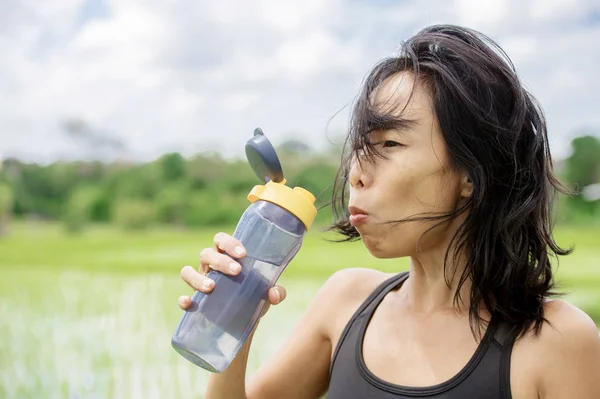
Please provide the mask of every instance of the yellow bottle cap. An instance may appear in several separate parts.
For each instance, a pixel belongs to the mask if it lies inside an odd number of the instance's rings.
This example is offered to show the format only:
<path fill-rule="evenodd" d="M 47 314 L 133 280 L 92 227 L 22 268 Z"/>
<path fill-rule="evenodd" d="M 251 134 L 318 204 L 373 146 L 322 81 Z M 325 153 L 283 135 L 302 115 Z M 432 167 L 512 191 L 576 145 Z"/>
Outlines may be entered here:
<path fill-rule="evenodd" d="M 307 190 L 300 187 L 291 188 L 285 185 L 286 181 L 284 178 L 281 183 L 270 181 L 263 185 L 258 185 L 253 188 L 246 198 L 252 203 L 261 200 L 267 201 L 278 205 L 299 218 L 308 230 L 312 224 L 318 211 L 314 205 L 316 199 L 313 194 Z"/>

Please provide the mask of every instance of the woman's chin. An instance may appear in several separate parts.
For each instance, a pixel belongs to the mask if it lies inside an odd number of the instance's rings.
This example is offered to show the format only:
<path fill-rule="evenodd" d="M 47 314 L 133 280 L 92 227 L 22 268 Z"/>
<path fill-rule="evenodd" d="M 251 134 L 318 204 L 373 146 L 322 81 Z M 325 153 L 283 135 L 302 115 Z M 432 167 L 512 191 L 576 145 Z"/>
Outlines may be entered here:
<path fill-rule="evenodd" d="M 370 254 L 377 258 L 387 258 L 386 253 L 383 249 L 381 245 L 381 239 L 378 239 L 370 235 L 366 234 L 361 234 L 361 238 L 366 248 Z"/>
<path fill-rule="evenodd" d="M 405 257 L 410 255 L 404 251 L 399 251 L 399 249 L 393 245 L 385 245 L 385 239 L 381 238 L 377 238 L 366 234 L 361 234 L 361 238 L 363 243 L 370 254 L 376 258 L 381 259 L 387 259 L 400 258 Z"/>

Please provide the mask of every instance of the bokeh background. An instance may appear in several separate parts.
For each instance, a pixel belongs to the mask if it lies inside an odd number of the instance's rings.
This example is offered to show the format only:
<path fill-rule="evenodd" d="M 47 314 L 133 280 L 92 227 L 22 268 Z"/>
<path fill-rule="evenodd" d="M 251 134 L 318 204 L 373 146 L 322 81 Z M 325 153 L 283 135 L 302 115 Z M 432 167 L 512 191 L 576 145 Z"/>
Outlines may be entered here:
<path fill-rule="evenodd" d="M 527 88 L 537 96 L 546 111 L 556 172 L 578 194 L 560 199 L 556 212 L 556 237 L 561 246 L 574 246 L 576 252 L 557 263 L 559 287 L 568 293 L 566 299 L 583 309 L 600 325 L 600 112 L 600 79 L 600 3 L 593 0 L 551 0 L 362 1 L 350 0 L 257 1 L 0 0 L 0 168 L 0 398 L 201 398 L 208 374 L 173 352 L 169 341 L 182 313 L 177 306 L 177 296 L 190 292 L 178 275 L 185 264 L 197 265 L 199 250 L 210 245 L 216 231 L 232 232 L 247 204 L 246 195 L 258 181 L 244 160 L 243 147 L 255 127 L 261 127 L 277 147 L 289 183 L 307 188 L 318 197 L 317 205 L 326 205 L 338 163 L 351 103 L 365 74 L 379 59 L 394 54 L 403 39 L 433 23 L 459 23 L 485 32 L 506 49 Z M 340 268 L 359 266 L 389 271 L 405 270 L 407 261 L 373 259 L 360 244 L 330 244 L 321 230 L 331 218 L 330 210 L 323 207 L 302 248 L 281 279 L 290 294 L 284 304 L 271 309 L 258 330 L 251 353 L 248 376 L 275 353 L 325 279 Z"/>

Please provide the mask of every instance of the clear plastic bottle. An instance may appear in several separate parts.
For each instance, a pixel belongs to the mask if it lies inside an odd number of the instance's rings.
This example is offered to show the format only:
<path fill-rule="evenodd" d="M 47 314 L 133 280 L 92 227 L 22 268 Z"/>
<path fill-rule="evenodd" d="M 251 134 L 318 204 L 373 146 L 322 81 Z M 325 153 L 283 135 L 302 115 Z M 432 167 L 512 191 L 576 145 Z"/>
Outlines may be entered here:
<path fill-rule="evenodd" d="M 286 186 L 279 162 L 271 145 L 258 128 L 254 137 L 246 144 L 246 152 L 251 165 L 259 177 L 267 182 L 264 186 L 256 186 L 247 197 L 252 203 L 243 214 L 233 234 L 244 246 L 247 255 L 239 260 L 243 270 L 237 275 L 232 276 L 211 270 L 207 276 L 216 282 L 213 290 L 209 295 L 196 290 L 192 298 L 192 303 L 185 312 L 172 338 L 172 347 L 191 362 L 211 372 L 222 372 L 229 366 L 256 325 L 266 304 L 268 291 L 276 282 L 284 270 L 300 249 L 306 232 L 316 215 L 315 198 L 311 193 L 299 187 L 293 189 Z"/>

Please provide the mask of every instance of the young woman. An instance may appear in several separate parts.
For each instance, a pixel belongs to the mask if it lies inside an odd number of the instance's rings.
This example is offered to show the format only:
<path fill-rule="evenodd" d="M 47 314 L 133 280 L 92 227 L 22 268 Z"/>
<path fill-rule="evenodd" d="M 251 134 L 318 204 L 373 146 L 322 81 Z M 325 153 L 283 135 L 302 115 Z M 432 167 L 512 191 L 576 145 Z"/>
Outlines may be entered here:
<path fill-rule="evenodd" d="M 552 196 L 562 188 L 553 175 L 544 115 L 533 97 L 523 88 L 509 59 L 493 41 L 478 32 L 457 26 L 432 26 L 404 42 L 399 56 L 381 61 L 368 76 L 354 108 L 347 145 L 334 196 L 335 223 L 332 227 L 350 239 L 360 238 L 371 254 L 378 258 L 410 257 L 409 273 L 386 274 L 373 269 L 348 267 L 328 278 L 283 348 L 248 382 L 244 381 L 251 338 L 225 373 L 211 375 L 205 396 L 209 399 L 318 398 L 325 394 L 331 399 L 427 397 L 431 398 L 600 399 L 600 338 L 594 322 L 585 313 L 563 301 L 549 299 L 553 285 L 552 256 L 569 254 L 554 242 L 551 230 Z M 215 285 L 204 276 L 210 268 L 235 275 L 240 267 L 230 269 L 230 263 L 245 255 L 239 242 L 223 232 L 215 235 L 214 248 L 201 251 L 199 273 L 189 266 L 182 268 L 182 278 L 194 289 L 209 293 Z M 276 305 L 286 298 L 286 290 L 278 285 L 269 291 L 269 302 Z M 179 306 L 184 309 L 190 305 L 190 296 L 180 297 Z"/>

